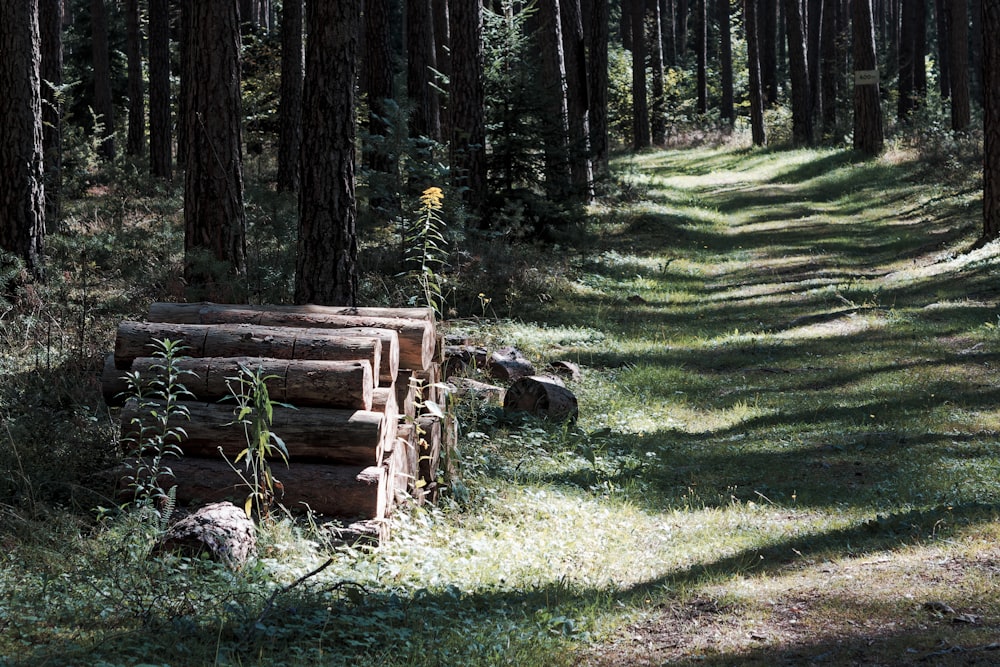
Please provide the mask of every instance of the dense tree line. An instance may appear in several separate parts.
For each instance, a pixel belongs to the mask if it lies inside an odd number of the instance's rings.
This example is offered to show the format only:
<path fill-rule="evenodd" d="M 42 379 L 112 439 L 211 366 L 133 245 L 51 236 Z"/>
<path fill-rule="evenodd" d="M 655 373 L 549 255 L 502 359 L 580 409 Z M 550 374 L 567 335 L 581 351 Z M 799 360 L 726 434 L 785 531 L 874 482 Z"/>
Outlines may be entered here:
<path fill-rule="evenodd" d="M 434 184 L 451 185 L 473 226 L 493 227 L 502 208 L 517 198 L 531 234 L 543 234 L 564 220 L 567 209 L 589 201 L 608 174 L 608 154 L 615 145 L 641 149 L 666 143 L 680 122 L 750 128 L 753 144 L 763 145 L 782 127 L 768 127 L 771 108 L 790 109 L 790 140 L 796 144 L 839 143 L 849 134 L 859 152 L 878 155 L 889 123 L 906 125 L 933 101 L 948 104 L 952 131 L 968 131 L 976 109 L 983 108 L 986 129 L 985 239 L 997 237 L 996 40 L 983 39 L 996 24 L 994 0 L 586 0 L 354 0 L 343 2 L 236 0 L 202 3 L 191 0 L 35 0 L 4 4 L 0 32 L 0 77 L 5 93 L 0 111 L 0 243 L 41 277 L 46 216 L 53 228 L 59 224 L 63 120 L 74 115 L 92 133 L 98 154 L 106 161 L 142 158 L 155 178 L 172 179 L 174 161 L 184 174 L 186 280 L 206 294 L 239 298 L 246 269 L 243 163 L 245 120 L 241 102 L 245 38 L 280 44 L 276 123 L 270 140 L 277 158 L 275 186 L 299 195 L 299 222 L 295 300 L 351 303 L 356 297 L 358 177 L 369 183 L 366 205 L 391 215 L 405 193 Z M 72 34 L 75 71 L 86 70 L 86 84 L 63 90 L 64 42 Z M 628 81 L 613 73 L 621 58 L 630 63 Z M 79 109 L 93 109 L 91 119 L 80 120 Z M 128 157 L 118 155 L 119 134 Z"/>

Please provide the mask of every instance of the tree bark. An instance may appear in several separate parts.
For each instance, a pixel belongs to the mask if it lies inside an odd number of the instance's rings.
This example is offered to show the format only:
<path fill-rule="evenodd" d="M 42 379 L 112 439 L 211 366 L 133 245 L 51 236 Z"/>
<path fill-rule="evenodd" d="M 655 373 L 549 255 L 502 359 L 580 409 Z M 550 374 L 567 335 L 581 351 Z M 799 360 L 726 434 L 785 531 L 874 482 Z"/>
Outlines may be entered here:
<path fill-rule="evenodd" d="M 983 0 L 970 0 L 971 21 L 970 47 L 969 52 L 971 73 L 970 86 L 970 97 L 982 106 L 984 99 L 983 72 L 983 61 L 984 37 L 982 18 L 982 10 Z M 997 40 L 998 36 L 993 34 L 991 38 Z"/>
<path fill-rule="evenodd" d="M 51 227 L 58 225 L 61 215 L 62 153 L 62 104 L 59 95 L 63 80 L 63 0 L 39 0 L 38 8 L 41 51 L 41 68 L 40 72 L 42 103 L 44 188 L 45 196 L 45 217 Z"/>
<path fill-rule="evenodd" d="M 148 10 L 149 50 L 149 144 L 150 170 L 154 176 L 168 180 L 172 178 L 171 96 L 170 87 L 170 0 L 149 0 Z"/>
<path fill-rule="evenodd" d="M 854 93 L 854 149 L 873 157 L 882 151 L 884 139 L 880 101 L 879 85 L 877 81 L 872 83 L 859 83 L 855 80 Z M 862 71 L 877 71 L 877 64 L 874 26 L 872 18 L 872 0 L 853 0 L 853 51 L 855 72 Z"/>
<path fill-rule="evenodd" d="M 281 73 L 279 107 L 279 121 L 277 187 L 279 191 L 297 192 L 299 185 L 299 164 L 302 135 L 302 98 L 304 73 L 303 0 L 284 0 L 281 21 Z"/>
<path fill-rule="evenodd" d="M 40 79 L 40 41 L 37 0 L 19 0 L 0 3 L 0 92 L 0 165 L 0 248 L 21 257 L 30 272 L 38 278 L 43 274 L 42 246 L 45 226 Z"/>
<path fill-rule="evenodd" d="M 759 27 L 757 23 L 759 0 L 744 0 L 744 21 L 748 52 L 749 98 L 750 105 L 752 141 L 755 146 L 766 146 L 766 134 L 763 115 L 764 100 L 760 69 Z"/>
<path fill-rule="evenodd" d="M 777 31 L 778 0 L 760 0 L 758 25 L 759 35 L 761 78 L 764 95 L 764 106 L 768 107 L 777 104 L 778 98 L 777 71 L 777 48 L 779 41 Z"/>
<path fill-rule="evenodd" d="M 652 145 L 663 146 L 666 141 L 666 106 L 664 76 L 664 56 L 660 0 L 652 0 L 650 7 L 652 18 L 649 26 L 650 66 L 652 76 L 651 91 L 650 126 Z"/>
<path fill-rule="evenodd" d="M 356 227 L 355 166 L 355 87 L 361 0 L 339 0 L 335 3 L 307 2 L 307 39 L 306 73 L 303 102 L 303 136 L 299 201 L 300 220 L 297 253 L 295 302 L 350 306 L 356 305 L 358 286 L 358 243 Z"/>
<path fill-rule="evenodd" d="M 240 36 L 236 0 L 217 1 L 191 3 L 186 72 L 190 78 L 187 88 L 186 120 L 187 132 L 184 217 L 185 227 L 185 277 L 190 296 L 208 295 L 227 300 L 243 295 L 246 266 L 246 221 L 243 200 L 240 71 Z"/>
<path fill-rule="evenodd" d="M 412 105 L 410 120 L 410 137 L 425 137 L 435 142 L 441 142 L 440 102 L 435 80 L 437 67 L 432 0 L 406 0 L 407 78 L 407 94 Z"/>
<path fill-rule="evenodd" d="M 100 124 L 100 144 L 97 152 L 107 161 L 113 161 L 116 155 L 114 140 L 114 111 L 111 86 L 110 61 L 107 12 L 104 0 L 91 0 L 91 30 L 94 85 L 94 110 Z"/>
<path fill-rule="evenodd" d="M 984 240 L 1000 239 L 1000 40 L 996 39 L 1000 32 L 1000 3 L 993 1 L 982 2 L 982 27 L 984 34 L 993 38 L 983 40 L 984 141 L 984 185 L 983 194 L 984 216 Z"/>
<path fill-rule="evenodd" d="M 805 24 L 800 0 L 785 0 L 783 5 L 788 42 L 788 55 L 790 72 L 793 142 L 797 145 L 810 145 L 813 139 L 810 86 Z"/>
<path fill-rule="evenodd" d="M 731 11 L 730 0 L 717 0 L 718 4 L 717 10 L 720 35 L 720 49 L 719 54 L 721 82 L 720 118 L 731 127 L 735 122 L 733 68 L 731 27 Z"/>
<path fill-rule="evenodd" d="M 484 67 L 482 38 L 483 24 L 481 1 L 465 1 L 451 3 L 449 12 L 452 66 L 451 90 L 450 101 L 452 130 L 450 146 L 450 159 L 452 170 L 452 184 L 461 189 L 463 198 L 471 214 L 475 217 L 483 218 L 487 193 L 486 138 L 483 78 Z"/>
<path fill-rule="evenodd" d="M 919 92 L 917 84 L 917 72 L 924 67 L 923 54 L 917 52 L 923 42 L 919 39 L 919 31 L 927 29 L 923 22 L 925 18 L 918 10 L 918 6 L 923 4 L 923 0 L 912 0 L 903 3 L 901 9 L 899 50 L 897 118 L 904 122 L 918 106 Z"/>
<path fill-rule="evenodd" d="M 648 148 L 651 144 L 645 63 L 646 57 L 646 41 L 644 33 L 644 28 L 646 12 L 646 0 L 631 0 L 632 51 L 632 82 L 633 104 L 633 147 L 638 150 Z"/>
<path fill-rule="evenodd" d="M 708 0 L 696 0 L 697 15 L 696 22 L 696 37 L 695 41 L 696 55 L 696 109 L 699 114 L 706 114 L 708 109 L 707 84 L 708 44 L 708 15 L 707 6 Z"/>
<path fill-rule="evenodd" d="M 592 0 L 592 10 L 589 24 L 586 29 L 588 44 L 589 65 L 588 72 L 590 142 L 595 179 L 605 179 L 609 173 L 608 100 L 608 51 L 609 29 L 609 0 Z"/>
<path fill-rule="evenodd" d="M 844 69 L 841 65 L 843 59 L 841 55 L 846 41 L 842 32 L 843 17 L 841 15 L 842 0 L 825 0 L 823 23 L 829 32 L 823 40 L 821 53 L 817 54 L 821 59 L 821 84 L 823 88 L 821 111 L 821 119 L 822 131 L 825 138 L 831 137 L 837 126 L 838 100 L 842 89 L 841 80 L 845 73 Z"/>
<path fill-rule="evenodd" d="M 558 0 L 540 0 L 537 4 L 537 27 L 535 31 L 539 53 L 544 100 L 542 119 L 545 162 L 545 174 L 544 185 L 547 196 L 554 200 L 566 198 L 570 191 L 570 164 L 567 96 L 561 15 Z"/>
<path fill-rule="evenodd" d="M 133 156 L 141 156 L 145 151 L 145 94 L 142 70 L 142 49 L 139 0 L 126 0 L 125 5 L 127 72 L 128 110 L 128 125 L 126 141 L 126 153 Z"/>
<path fill-rule="evenodd" d="M 949 0 L 934 0 L 935 14 L 935 22 L 937 41 L 938 69 L 939 90 L 942 100 L 950 99 L 951 89 L 949 56 L 950 52 L 949 35 L 950 31 L 948 18 L 949 12 L 947 7 Z"/>
<path fill-rule="evenodd" d="M 504 411 L 509 413 L 514 412 L 526 412 L 535 416 L 556 421 L 575 421 L 578 415 L 578 408 L 576 396 L 563 386 L 562 382 L 555 378 L 544 376 L 530 376 L 517 379 L 507 391 L 504 398 Z"/>
<path fill-rule="evenodd" d="M 969 35 L 968 0 L 949 0 L 949 39 L 950 49 L 949 54 L 951 93 L 951 126 L 954 131 L 959 132 L 967 130 L 971 122 L 969 70 Z"/>
<path fill-rule="evenodd" d="M 361 88 L 366 98 L 369 112 L 365 124 L 368 136 L 363 147 L 363 161 L 371 170 L 382 173 L 391 173 L 393 164 L 389 147 L 389 127 L 386 100 L 393 98 L 393 79 L 391 46 L 390 5 L 389 0 L 365 0 L 364 11 L 364 57 L 361 64 Z"/>
<path fill-rule="evenodd" d="M 574 196 L 588 201 L 592 195 L 593 170 L 590 160 L 586 53 L 580 0 L 561 0 L 560 4 L 564 50 L 566 81 L 571 175 Z"/>

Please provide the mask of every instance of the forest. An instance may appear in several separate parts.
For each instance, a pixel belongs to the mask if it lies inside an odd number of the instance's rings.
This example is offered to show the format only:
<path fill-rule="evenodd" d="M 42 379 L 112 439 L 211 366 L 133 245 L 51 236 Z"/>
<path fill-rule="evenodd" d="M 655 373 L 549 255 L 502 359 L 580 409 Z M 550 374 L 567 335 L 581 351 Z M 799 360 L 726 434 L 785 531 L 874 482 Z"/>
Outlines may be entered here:
<path fill-rule="evenodd" d="M 1000 286 L 1000 1 L 990 0 L 17 0 L 0 8 L 0 665 L 914 665 L 995 665 L 1000 627 Z M 191 547 L 170 541 L 205 500 L 225 475 L 236 525 Z"/>

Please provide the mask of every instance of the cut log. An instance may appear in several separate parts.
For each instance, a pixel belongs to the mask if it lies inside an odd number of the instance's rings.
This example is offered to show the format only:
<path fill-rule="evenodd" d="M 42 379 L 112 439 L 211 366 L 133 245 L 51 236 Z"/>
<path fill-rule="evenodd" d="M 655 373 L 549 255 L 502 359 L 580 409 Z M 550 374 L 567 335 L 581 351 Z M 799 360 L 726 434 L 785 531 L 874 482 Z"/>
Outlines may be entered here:
<path fill-rule="evenodd" d="M 245 356 L 281 359 L 305 359 L 329 361 L 346 361 L 367 360 L 375 368 L 382 368 L 383 342 L 381 338 L 354 335 L 330 330 L 260 327 L 249 325 L 206 325 L 132 322 L 126 321 L 119 325 L 115 343 L 115 366 L 120 369 L 128 369 L 135 358 L 151 355 L 153 341 L 170 338 L 184 346 L 182 354 L 192 357 L 226 357 Z"/>
<path fill-rule="evenodd" d="M 502 404 L 504 398 L 505 392 L 504 388 L 497 386 L 473 380 L 469 378 L 452 378 L 451 385 L 454 389 L 453 392 L 459 396 L 469 396 L 481 401 Z"/>
<path fill-rule="evenodd" d="M 535 371 L 531 362 L 516 348 L 507 346 L 495 351 L 491 356 L 488 362 L 488 373 L 495 379 L 510 381 L 514 381 L 523 377 L 534 375 Z"/>
<path fill-rule="evenodd" d="M 578 415 L 578 404 L 575 395 L 563 386 L 562 382 L 557 378 L 546 376 L 530 376 L 518 380 L 507 390 L 504 401 L 504 412 L 523 412 L 554 421 L 575 421 Z"/>
<path fill-rule="evenodd" d="M 373 390 L 373 397 L 371 411 L 386 414 L 387 418 L 398 419 L 399 415 L 398 406 L 396 402 L 396 390 L 392 387 L 380 387 Z"/>
<path fill-rule="evenodd" d="M 417 382 L 417 387 L 415 400 L 419 401 L 431 401 L 442 406 L 443 400 L 440 383 L 440 364 L 434 362 L 427 369 L 422 371 L 416 369 L 413 373 L 413 379 Z"/>
<path fill-rule="evenodd" d="M 564 379 L 576 382 L 582 378 L 580 367 L 573 362 L 562 360 L 553 361 L 548 364 L 548 369 L 551 373 Z"/>
<path fill-rule="evenodd" d="M 437 495 L 437 476 L 440 458 L 442 441 L 442 428 L 441 421 L 434 417 L 418 417 L 417 422 L 418 488 L 423 493 L 424 499 L 433 502 Z"/>
<path fill-rule="evenodd" d="M 411 382 L 413 371 L 408 369 L 401 369 L 398 375 L 394 387 L 397 405 L 401 418 L 412 420 L 416 417 L 415 400 L 415 391 Z"/>
<path fill-rule="evenodd" d="M 149 310 L 149 321 L 180 322 L 195 324 L 215 324 L 238 323 L 268 326 L 327 329 L 368 328 L 395 330 L 399 338 L 400 363 L 404 368 L 424 369 L 434 360 L 436 337 L 433 314 L 428 318 L 424 309 L 376 309 L 376 312 L 412 312 L 412 315 L 373 315 L 363 308 L 352 314 L 349 309 L 314 306 L 232 305 L 196 303 L 190 304 L 154 303 Z"/>
<path fill-rule="evenodd" d="M 419 455 L 417 445 L 415 425 L 412 421 L 399 426 L 395 452 L 399 457 L 399 463 L 397 467 L 397 478 L 395 482 L 397 489 L 403 490 L 419 503 L 423 501 L 423 492 L 416 485 L 419 474 Z"/>
<path fill-rule="evenodd" d="M 485 347 L 469 345 L 449 345 L 444 347 L 444 360 L 442 364 L 442 377 L 448 379 L 457 375 L 465 375 L 477 370 L 485 372 L 488 366 L 490 356 L 488 351 Z"/>
<path fill-rule="evenodd" d="M 321 514 L 345 520 L 385 518 L 390 495 L 389 480 L 384 468 L 380 466 L 332 465 L 292 462 L 287 468 L 282 464 L 273 466 L 272 471 L 280 486 L 277 501 L 287 508 L 303 510 L 307 507 Z M 171 459 L 169 465 L 176 476 L 172 483 L 177 485 L 177 501 L 185 503 L 217 502 L 227 500 L 243 507 L 250 490 L 224 460 L 186 457 Z"/>
<path fill-rule="evenodd" d="M 375 465 L 381 460 L 384 448 L 395 440 L 397 429 L 396 418 L 389 419 L 385 414 L 367 411 L 312 408 L 292 409 L 277 407 L 273 411 L 272 431 L 285 442 L 290 460 L 360 465 Z M 231 461 L 247 446 L 243 426 L 233 424 L 235 404 L 219 404 L 186 403 L 191 419 L 172 418 L 168 426 L 183 428 L 188 435 L 179 446 L 189 456 L 219 457 L 219 447 Z M 123 438 L 134 438 L 137 431 L 132 419 L 145 418 L 149 411 L 140 412 L 136 401 L 128 401 L 122 410 L 121 421 Z"/>
<path fill-rule="evenodd" d="M 325 407 L 345 409 L 371 410 L 374 385 L 372 368 L 368 361 L 335 361 L 289 360 L 253 357 L 209 357 L 183 359 L 175 361 L 175 367 L 183 373 L 178 380 L 200 401 L 213 401 L 231 396 L 230 385 L 238 389 L 239 384 L 231 379 L 238 377 L 241 365 L 252 371 L 261 368 L 263 376 L 272 378 L 266 382 L 271 400 L 299 407 Z M 112 361 L 110 370 L 106 362 L 103 378 L 105 397 L 109 404 L 121 404 L 125 400 L 119 395 L 127 389 L 127 384 L 121 376 L 125 372 L 115 369 Z M 162 359 L 141 356 L 133 361 L 131 369 L 148 381 L 158 376 Z"/>
<path fill-rule="evenodd" d="M 244 510 L 229 502 L 220 502 L 204 506 L 171 526 L 153 547 L 152 554 L 175 553 L 190 557 L 198 557 L 205 555 L 234 569 L 238 569 L 257 553 L 257 545 L 254 524 L 247 516 Z"/>

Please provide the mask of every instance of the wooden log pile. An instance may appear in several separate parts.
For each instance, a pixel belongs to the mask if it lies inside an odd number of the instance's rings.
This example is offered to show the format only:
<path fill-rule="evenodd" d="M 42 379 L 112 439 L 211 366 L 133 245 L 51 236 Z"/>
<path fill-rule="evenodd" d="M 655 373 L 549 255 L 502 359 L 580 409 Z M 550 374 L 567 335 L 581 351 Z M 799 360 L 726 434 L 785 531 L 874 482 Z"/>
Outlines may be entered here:
<path fill-rule="evenodd" d="M 233 423 L 235 402 L 225 400 L 241 366 L 265 374 L 270 399 L 296 408 L 275 407 L 271 429 L 284 440 L 288 453 L 288 466 L 278 458 L 270 466 L 281 487 L 278 500 L 287 508 L 303 508 L 346 521 L 378 521 L 387 517 L 397 503 L 413 498 L 419 503 L 435 495 L 442 434 L 451 431 L 428 402 L 442 399 L 436 387 L 441 365 L 435 360 L 437 340 L 433 311 L 428 308 L 352 308 L 313 306 L 261 306 L 202 303 L 154 303 L 145 322 L 122 321 L 103 374 L 103 391 L 109 404 L 121 404 L 128 393 L 127 371 L 150 380 L 163 360 L 151 356 L 154 341 L 168 339 L 184 345 L 177 367 L 185 372 L 180 381 L 191 394 L 185 401 L 191 420 L 169 424 L 187 431 L 181 446 L 185 456 L 167 462 L 174 473 L 178 500 L 183 502 L 232 500 L 241 507 L 249 492 L 229 463 L 246 447 L 244 430 Z M 127 437 L 146 410 L 131 400 L 121 409 L 122 434 Z"/>

